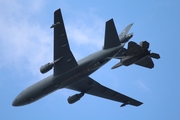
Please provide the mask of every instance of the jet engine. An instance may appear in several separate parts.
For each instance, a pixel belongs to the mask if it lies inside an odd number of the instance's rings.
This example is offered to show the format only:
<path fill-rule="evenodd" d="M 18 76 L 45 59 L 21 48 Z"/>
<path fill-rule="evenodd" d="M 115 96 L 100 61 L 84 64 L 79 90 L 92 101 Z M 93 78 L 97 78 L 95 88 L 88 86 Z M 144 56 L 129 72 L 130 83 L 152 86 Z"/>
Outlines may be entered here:
<path fill-rule="evenodd" d="M 78 93 L 80 94 L 76 94 L 72 96 L 69 96 L 67 100 L 69 104 L 72 104 L 78 101 L 79 99 L 80 101 L 80 98 L 85 94 L 83 93 Z"/>
<path fill-rule="evenodd" d="M 120 38 L 120 42 L 122 43 L 126 43 L 127 42 L 133 37 L 133 33 L 131 33 L 126 35 L 122 38 Z"/>
<path fill-rule="evenodd" d="M 48 63 L 40 67 L 40 72 L 43 74 L 47 72 L 53 68 L 54 66 L 61 58 L 57 59 L 53 62 L 49 63 Z"/>
<path fill-rule="evenodd" d="M 40 67 L 40 72 L 43 74 L 47 72 L 53 68 L 54 64 L 55 63 L 48 63 Z"/>

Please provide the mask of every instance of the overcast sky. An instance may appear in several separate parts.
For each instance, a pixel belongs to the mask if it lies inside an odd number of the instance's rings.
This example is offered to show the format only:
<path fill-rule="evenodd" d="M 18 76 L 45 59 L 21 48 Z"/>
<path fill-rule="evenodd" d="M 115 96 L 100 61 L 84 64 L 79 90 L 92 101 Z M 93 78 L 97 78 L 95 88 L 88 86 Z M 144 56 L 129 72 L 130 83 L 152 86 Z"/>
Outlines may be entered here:
<path fill-rule="evenodd" d="M 84 2 L 79 0 L 74 1 L 68 0 L 53 0 L 50 2 L 45 2 L 42 0 L 32 0 L 28 2 L 17 0 L 6 1 L 0 0 L 0 77 L 0 119 L 5 120 L 38 120 L 43 119 L 50 120 L 96 120 L 110 120 L 156 120 L 160 119 L 165 120 L 176 120 L 180 119 L 180 93 L 180 53 L 179 43 L 180 27 L 180 2 L 177 0 L 161 0 L 157 1 L 153 0 L 149 0 L 145 1 L 141 0 L 133 1 L 128 0 L 124 1 L 115 0 L 97 1 L 93 0 Z M 134 23 L 130 31 L 135 33 L 131 40 L 138 43 L 146 39 L 150 44 L 150 51 L 159 53 L 162 56 L 160 60 L 153 59 L 155 66 L 152 70 L 134 65 L 127 67 L 123 66 L 114 70 L 110 68 L 120 61 L 114 59 L 90 76 L 101 84 L 128 96 L 143 102 L 142 106 L 136 107 L 128 105 L 120 109 L 121 103 L 116 102 L 89 95 L 85 95 L 81 100 L 74 104 L 70 105 L 67 101 L 68 97 L 77 93 L 77 92 L 65 89 L 57 91 L 34 103 L 20 107 L 13 107 L 11 104 L 15 97 L 23 90 L 29 86 L 53 73 L 51 71 L 46 74 L 41 74 L 39 71 L 40 66 L 53 60 L 53 29 L 49 28 L 53 23 L 53 19 L 54 11 L 61 7 L 70 47 L 77 61 L 92 53 L 102 49 L 104 41 L 105 22 L 113 18 L 119 34 L 129 23 Z"/>

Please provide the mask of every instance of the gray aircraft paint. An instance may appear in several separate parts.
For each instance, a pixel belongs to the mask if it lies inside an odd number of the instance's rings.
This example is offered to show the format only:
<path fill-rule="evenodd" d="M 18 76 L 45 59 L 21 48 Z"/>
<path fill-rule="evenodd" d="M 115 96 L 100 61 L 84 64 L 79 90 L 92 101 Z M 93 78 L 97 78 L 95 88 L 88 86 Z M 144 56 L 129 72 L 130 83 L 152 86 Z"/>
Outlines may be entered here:
<path fill-rule="evenodd" d="M 78 91 L 80 92 L 80 94 L 76 94 L 68 98 L 68 102 L 71 104 L 79 100 L 85 93 L 112 100 L 124 103 L 120 106 L 124 106 L 128 104 L 132 105 L 137 106 L 141 105 L 143 103 L 117 92 L 106 87 L 100 84 L 88 76 L 97 70 L 117 55 L 123 48 L 126 42 L 131 38 L 133 34 L 127 36 L 123 31 L 124 37 L 121 35 L 120 39 L 123 39 L 123 42 L 119 40 L 119 37 L 116 30 L 113 19 L 106 22 L 105 41 L 103 49 L 88 56 L 82 59 L 77 62 L 76 61 L 70 50 L 64 25 L 60 9 L 57 9 L 54 14 L 54 24 L 50 27 L 54 29 L 54 62 L 46 64 L 40 68 L 41 73 L 45 73 L 51 69 L 54 68 L 53 74 L 46 78 L 32 85 L 26 89 L 21 92 L 14 100 L 12 104 L 14 106 L 20 106 L 32 103 L 49 94 L 53 92 L 62 88 L 66 88 Z M 124 29 L 125 33 L 127 33 L 132 25 L 132 23 Z"/>
<path fill-rule="evenodd" d="M 128 44 L 128 49 L 123 48 L 121 51 L 122 52 L 117 54 L 119 55 L 115 56 L 115 58 L 120 59 L 120 62 L 113 66 L 112 69 L 119 68 L 117 67 L 123 66 L 121 65 L 128 66 L 134 64 L 148 68 L 152 69 L 154 66 L 154 64 L 151 58 L 159 59 L 160 57 L 160 55 L 156 53 L 151 53 L 149 49 L 148 51 L 149 45 L 150 44 L 146 41 L 144 41 L 140 42 L 140 45 L 139 45 L 136 43 L 132 41 L 131 40 Z"/>

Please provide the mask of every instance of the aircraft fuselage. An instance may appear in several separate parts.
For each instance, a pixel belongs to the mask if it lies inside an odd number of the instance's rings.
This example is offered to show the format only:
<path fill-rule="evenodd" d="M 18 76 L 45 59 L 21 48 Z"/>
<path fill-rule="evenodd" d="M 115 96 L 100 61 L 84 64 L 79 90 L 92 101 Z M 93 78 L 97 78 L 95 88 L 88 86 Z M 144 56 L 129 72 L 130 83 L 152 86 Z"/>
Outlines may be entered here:
<path fill-rule="evenodd" d="M 101 50 L 82 59 L 79 61 L 78 62 L 78 66 L 74 68 L 71 69 L 71 70 L 57 76 L 55 76 L 51 75 L 44 79 L 32 85 L 26 89 L 21 92 L 15 99 L 12 104 L 14 106 L 20 106 L 28 104 L 34 102 L 43 97 L 59 89 L 68 87 L 68 86 L 73 84 L 79 81 L 88 76 L 94 72 L 109 61 L 117 52 L 121 50 L 124 45 L 124 44 L 109 49 Z"/>
<path fill-rule="evenodd" d="M 147 50 L 143 50 L 141 51 L 137 51 L 139 52 L 133 55 L 129 55 L 125 57 L 122 58 L 121 61 L 123 65 L 128 66 L 137 62 L 141 60 L 147 56 L 148 54 L 149 56 L 149 51 Z"/>

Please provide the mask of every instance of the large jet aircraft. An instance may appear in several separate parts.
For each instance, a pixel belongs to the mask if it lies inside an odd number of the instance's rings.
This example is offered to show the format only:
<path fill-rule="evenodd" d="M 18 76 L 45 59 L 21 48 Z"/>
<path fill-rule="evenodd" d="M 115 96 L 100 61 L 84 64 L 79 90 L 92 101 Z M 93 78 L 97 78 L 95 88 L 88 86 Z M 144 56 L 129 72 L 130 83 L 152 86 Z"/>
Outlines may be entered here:
<path fill-rule="evenodd" d="M 73 90 L 78 91 L 78 94 L 72 95 L 67 99 L 69 104 L 75 103 L 77 101 L 85 94 L 88 94 L 104 98 L 122 103 L 121 107 L 127 105 L 127 104 L 137 106 L 141 105 L 143 103 L 117 92 L 104 86 L 92 79 L 89 75 L 90 75 L 113 58 L 117 54 L 122 50 L 125 44 L 133 35 L 132 33 L 127 35 L 127 33 L 132 25 L 127 26 L 123 32 L 118 36 L 114 23 L 113 18 L 106 22 L 105 33 L 104 44 L 103 49 L 88 56 L 82 59 L 77 62 L 74 57 L 71 51 L 69 45 L 61 12 L 60 8 L 54 12 L 54 24 L 50 27 L 54 29 L 54 58 L 53 62 L 45 64 L 44 66 L 41 66 L 40 71 L 41 73 L 45 73 L 53 68 L 53 74 L 46 78 L 32 85 L 26 89 L 21 92 L 14 100 L 12 104 L 14 106 L 20 106 L 32 103 L 49 94 L 53 92 L 62 88 L 67 88 Z"/>
<path fill-rule="evenodd" d="M 154 66 L 154 64 L 151 58 L 159 59 L 160 57 L 160 55 L 156 53 L 151 53 L 149 49 L 148 51 L 149 45 L 150 44 L 146 41 L 144 41 L 140 42 L 140 45 L 139 45 L 136 43 L 132 41 L 131 40 L 128 44 L 128 49 L 123 48 L 114 58 L 120 59 L 120 62 L 112 67 L 112 69 L 118 68 L 119 67 L 123 65 L 126 66 L 130 66 L 128 65 L 134 64 L 148 68 L 152 69 Z"/>

